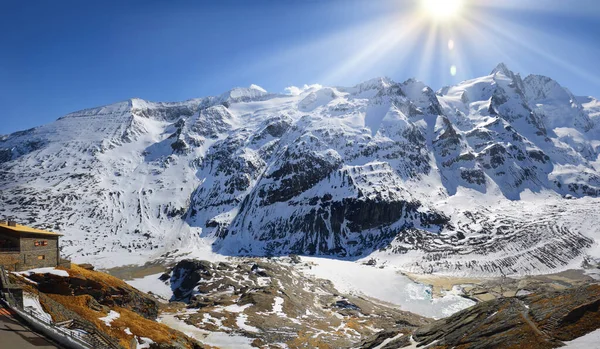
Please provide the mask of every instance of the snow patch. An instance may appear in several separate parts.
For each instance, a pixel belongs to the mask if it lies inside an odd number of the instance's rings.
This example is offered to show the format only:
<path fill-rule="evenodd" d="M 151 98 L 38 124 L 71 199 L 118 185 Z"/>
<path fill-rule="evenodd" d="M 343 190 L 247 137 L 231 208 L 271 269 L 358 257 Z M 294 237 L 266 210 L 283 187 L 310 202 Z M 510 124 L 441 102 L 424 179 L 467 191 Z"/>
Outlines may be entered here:
<path fill-rule="evenodd" d="M 127 283 L 137 289 L 146 293 L 152 292 L 153 294 L 158 296 L 164 300 L 167 301 L 172 298 L 173 292 L 171 286 L 158 279 L 163 273 L 157 273 L 159 274 L 148 275 L 142 278 L 135 279 L 131 280 L 126 280 Z"/>
<path fill-rule="evenodd" d="M 25 276 L 25 277 L 30 276 L 34 274 L 50 274 L 62 277 L 69 277 L 69 276 L 68 272 L 64 270 L 60 270 L 52 267 L 46 267 L 48 268 L 43 268 L 31 269 L 26 271 L 20 272 L 12 272 L 15 274 Z"/>
<path fill-rule="evenodd" d="M 251 326 L 247 324 L 246 323 L 248 316 L 248 315 L 241 313 L 237 316 L 236 321 L 236 325 L 241 329 L 245 331 L 250 332 L 256 333 L 261 331 L 258 328 Z"/>
<path fill-rule="evenodd" d="M 560 348 L 567 349 L 599 348 L 600 338 L 600 329 L 599 329 L 585 335 L 575 339 L 571 341 L 564 341 L 565 346 Z"/>
<path fill-rule="evenodd" d="M 391 267 L 379 268 L 363 265 L 356 262 L 313 257 L 302 257 L 303 261 L 314 264 L 309 268 L 301 270 L 306 274 L 325 279 L 331 280 L 336 288 L 341 292 L 358 295 L 363 295 L 384 301 L 398 306 L 404 310 L 428 317 L 441 318 L 449 316 L 456 312 L 474 305 L 474 301 L 461 297 L 458 289 L 448 292 L 441 298 L 432 298 L 432 291 L 430 286 L 416 283 L 400 273 L 398 269 Z"/>
<path fill-rule="evenodd" d="M 251 344 L 254 339 L 238 335 L 230 334 L 223 332 L 212 332 L 200 329 L 194 326 L 188 324 L 178 318 L 179 314 L 170 314 L 163 313 L 159 317 L 157 321 L 182 332 L 188 336 L 208 345 L 214 346 L 223 349 L 251 349 L 255 348 Z"/>
<path fill-rule="evenodd" d="M 120 317 L 120 313 L 110 310 L 109 314 L 106 316 L 98 319 L 104 322 L 106 326 L 111 327 L 111 324 L 112 322 Z"/>
<path fill-rule="evenodd" d="M 137 345 L 137 349 L 146 349 L 151 347 L 149 346 L 155 342 L 149 338 L 145 337 L 136 337 Z"/>

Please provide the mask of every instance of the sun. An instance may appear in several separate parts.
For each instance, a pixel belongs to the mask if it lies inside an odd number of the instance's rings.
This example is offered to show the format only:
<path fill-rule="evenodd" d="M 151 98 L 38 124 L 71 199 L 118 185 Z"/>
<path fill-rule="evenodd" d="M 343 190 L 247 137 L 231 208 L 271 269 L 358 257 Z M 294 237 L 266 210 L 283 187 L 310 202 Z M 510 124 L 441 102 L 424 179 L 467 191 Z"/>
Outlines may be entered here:
<path fill-rule="evenodd" d="M 455 18 L 459 15 L 462 9 L 464 4 L 464 0 L 421 0 L 421 6 L 423 11 L 430 16 L 437 20 L 447 20 Z"/>

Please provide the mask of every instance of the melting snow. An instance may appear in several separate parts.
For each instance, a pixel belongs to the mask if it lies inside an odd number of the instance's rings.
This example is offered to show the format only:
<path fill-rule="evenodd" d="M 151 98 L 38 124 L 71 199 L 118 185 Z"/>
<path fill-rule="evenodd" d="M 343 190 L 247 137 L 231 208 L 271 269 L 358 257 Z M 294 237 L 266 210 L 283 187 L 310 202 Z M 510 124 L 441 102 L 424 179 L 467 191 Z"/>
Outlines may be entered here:
<path fill-rule="evenodd" d="M 190 337 L 202 342 L 202 343 L 224 349 L 254 349 L 251 345 L 253 339 L 238 335 L 234 335 L 223 332 L 212 332 L 200 329 L 194 326 L 188 324 L 177 318 L 175 314 L 163 314 L 159 316 L 158 321 L 172 328 L 180 331 Z"/>
<path fill-rule="evenodd" d="M 29 276 L 33 274 L 52 274 L 58 276 L 65 277 L 69 277 L 69 276 L 68 272 L 64 270 L 60 270 L 52 267 L 46 267 L 48 268 L 43 268 L 31 269 L 26 271 L 20 272 L 14 272 L 14 274 L 16 274 L 24 276 Z"/>
<path fill-rule="evenodd" d="M 106 324 L 106 326 L 111 327 L 111 324 L 112 322 L 120 317 L 120 315 L 119 313 L 112 310 L 111 309 L 109 313 L 106 317 L 98 318 Z"/>
<path fill-rule="evenodd" d="M 32 294 L 28 293 L 23 293 L 23 303 L 24 307 L 27 311 L 32 310 L 40 317 L 48 322 L 52 322 L 52 318 L 49 314 L 45 312 L 40 303 L 37 295 Z"/>
<path fill-rule="evenodd" d="M 151 338 L 144 337 L 137 337 L 137 348 L 135 349 L 146 349 L 151 347 L 149 346 L 155 342 L 150 339 Z"/>
<path fill-rule="evenodd" d="M 239 314 L 236 320 L 237 327 L 248 332 L 257 332 L 261 331 L 257 328 L 246 324 L 246 321 L 248 317 L 246 314 L 240 313 L 242 314 Z"/>
<path fill-rule="evenodd" d="M 562 347 L 564 349 L 568 349 L 597 348 L 599 347 L 600 339 L 600 329 L 597 330 L 575 339 L 571 341 L 565 341 L 566 346 Z"/>
<path fill-rule="evenodd" d="M 253 305 L 251 304 L 246 304 L 242 306 L 236 305 L 238 304 L 234 304 L 225 307 L 222 309 L 228 312 L 237 313 L 243 312 L 243 311 Z"/>
<path fill-rule="evenodd" d="M 441 298 L 431 298 L 432 291 L 430 286 L 417 283 L 411 280 L 392 267 L 379 268 L 360 264 L 356 262 L 312 257 L 302 257 L 303 261 L 311 262 L 316 264 L 309 269 L 302 270 L 307 274 L 326 279 L 331 280 L 340 292 L 367 296 L 400 306 L 404 310 L 428 317 L 441 318 L 446 317 L 456 312 L 474 305 L 474 301 L 461 297 L 458 290 L 449 291 Z"/>
<path fill-rule="evenodd" d="M 171 286 L 158 279 L 163 274 L 162 273 L 156 274 L 146 276 L 141 278 L 125 281 L 130 285 L 137 289 L 147 293 L 150 292 L 168 301 L 173 295 L 173 291 L 171 290 Z"/>
<path fill-rule="evenodd" d="M 401 333 L 391 338 L 389 338 L 383 341 L 381 344 L 374 348 L 375 349 L 382 349 L 389 343 L 393 341 L 398 339 L 404 335 Z"/>
<path fill-rule="evenodd" d="M 273 309 L 273 313 L 274 313 L 280 317 L 287 317 L 285 313 L 283 311 L 283 307 L 284 299 L 280 297 L 275 297 L 274 300 Z"/>

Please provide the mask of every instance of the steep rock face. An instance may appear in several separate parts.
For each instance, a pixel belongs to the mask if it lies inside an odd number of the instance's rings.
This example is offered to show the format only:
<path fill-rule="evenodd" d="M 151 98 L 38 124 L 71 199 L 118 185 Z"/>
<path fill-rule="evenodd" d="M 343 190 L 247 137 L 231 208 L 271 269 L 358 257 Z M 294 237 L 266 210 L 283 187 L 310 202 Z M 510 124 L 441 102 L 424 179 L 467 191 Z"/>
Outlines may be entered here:
<path fill-rule="evenodd" d="M 532 270 L 532 265 L 561 269 L 579 261 L 591 245 L 588 229 L 580 224 L 561 234 L 567 215 L 551 223 L 552 240 L 535 240 L 537 251 L 544 254 L 539 260 L 527 253 L 525 230 L 537 231 L 546 225 L 537 203 L 520 200 L 531 195 L 550 195 L 555 203 L 575 215 L 595 218 L 593 202 L 600 192 L 600 176 L 597 163 L 600 146 L 600 134 L 595 123 L 593 99 L 576 98 L 549 78 L 531 77 L 523 79 L 501 64 L 489 75 L 435 91 L 413 78 L 400 84 L 386 78 L 371 80 L 353 87 L 312 87 L 296 95 L 272 95 L 259 87 L 237 88 L 220 95 L 176 103 L 153 103 L 138 99 L 69 114 L 53 123 L 0 138 L 0 213 L 38 226 L 67 233 L 62 247 L 67 255 L 108 266 L 143 261 L 169 251 L 194 249 L 211 243 L 212 249 L 222 254 L 271 255 L 291 253 L 333 255 L 357 258 L 382 249 L 383 253 L 410 253 L 417 261 L 408 262 L 411 268 L 435 271 L 457 271 L 475 263 L 481 272 L 523 272 Z M 517 205 L 531 216 L 519 214 L 510 222 L 513 234 L 494 213 L 491 202 L 501 212 Z M 440 249 L 452 246 L 453 260 L 441 264 Z M 549 256 L 549 247 L 568 246 L 569 250 Z M 468 217 L 457 209 L 467 205 L 475 214 Z M 585 198 L 565 205 L 561 197 Z M 481 256 L 491 252 L 499 259 L 485 260 Z M 116 260 L 125 251 L 130 259 Z M 506 246 L 501 252 L 493 246 Z"/>

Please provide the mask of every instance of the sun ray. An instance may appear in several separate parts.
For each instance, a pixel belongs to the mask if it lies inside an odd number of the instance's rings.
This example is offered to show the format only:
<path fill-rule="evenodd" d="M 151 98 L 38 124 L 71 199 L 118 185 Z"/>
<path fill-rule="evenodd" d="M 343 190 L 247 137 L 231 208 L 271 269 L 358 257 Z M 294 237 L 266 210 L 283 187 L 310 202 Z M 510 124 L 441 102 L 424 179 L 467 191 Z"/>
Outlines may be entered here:
<path fill-rule="evenodd" d="M 593 6 L 598 0 L 587 0 L 583 3 L 579 2 L 578 6 L 574 6 L 572 2 L 568 1 L 551 1 L 529 0 L 506 0 L 500 1 L 478 0 L 469 0 L 469 6 L 475 10 L 482 10 L 488 12 L 502 10 L 527 11 L 542 13 L 554 13 L 589 16 L 600 16 L 600 8 Z"/>
<path fill-rule="evenodd" d="M 475 19 L 480 27 L 484 27 L 492 31 L 495 35 L 500 36 L 519 46 L 522 49 L 535 54 L 539 57 L 549 60 L 561 67 L 582 78 L 596 84 L 600 84 L 600 77 L 593 75 L 589 71 L 585 71 L 561 59 L 550 52 L 538 46 L 535 42 L 545 42 L 553 38 L 548 37 L 535 40 L 525 38 L 528 33 L 530 37 L 534 29 L 518 26 L 517 24 L 506 21 L 497 21 L 496 23 L 492 23 L 478 19 Z M 544 34 L 538 33 L 539 36 Z"/>
<path fill-rule="evenodd" d="M 462 20 L 461 26 L 457 27 L 457 35 L 460 39 L 463 47 L 461 51 L 485 50 L 490 56 L 492 52 L 495 57 L 499 57 L 495 60 L 497 64 L 502 61 L 507 61 L 511 58 L 499 45 L 496 40 L 493 40 L 491 36 L 484 35 L 486 32 L 475 25 L 469 17 Z M 493 52 L 488 51 L 493 50 Z"/>
<path fill-rule="evenodd" d="M 520 25 L 511 17 L 506 15 L 508 11 L 535 10 L 544 6 L 525 0 L 520 8 L 517 1 L 497 2 L 478 0 L 462 0 L 461 7 L 452 20 L 441 20 L 423 10 L 423 0 L 411 0 L 412 10 L 404 2 L 392 13 L 382 15 L 365 22 L 346 27 L 327 36 L 314 38 L 303 43 L 274 51 L 268 54 L 254 65 L 244 66 L 241 73 L 246 75 L 267 69 L 271 71 L 283 70 L 298 61 L 296 66 L 308 75 L 315 77 L 313 81 L 328 85 L 338 85 L 379 75 L 413 76 L 427 83 L 434 83 L 436 88 L 443 84 L 455 84 L 458 80 L 481 74 L 481 61 L 490 62 L 490 68 L 496 63 L 503 61 L 508 63 L 513 69 L 523 71 L 540 57 L 590 82 L 600 84 L 600 78 L 561 58 L 559 53 L 552 52 L 539 44 L 564 39 L 535 31 L 534 27 Z M 577 40 L 570 39 L 565 45 L 575 48 Z M 454 76 L 450 70 L 453 65 L 456 69 Z M 595 48 L 585 48 L 589 51 Z M 500 11 L 499 15 L 493 11 Z"/>
<path fill-rule="evenodd" d="M 330 72 L 321 79 L 324 81 L 338 81 L 339 77 L 351 73 L 355 75 L 361 71 L 365 71 L 379 62 L 392 50 L 397 50 L 400 43 L 404 46 L 411 46 L 417 42 L 418 33 L 423 30 L 424 24 L 407 16 L 403 16 L 392 29 L 387 28 L 374 35 L 378 38 L 348 58 L 334 70 Z M 408 50 L 400 50 L 394 58 L 396 64 L 409 54 Z"/>
<path fill-rule="evenodd" d="M 434 56 L 435 56 L 436 46 L 438 42 L 438 27 L 437 23 L 432 23 L 429 27 L 426 39 L 421 51 L 421 60 L 417 72 L 417 78 L 423 81 L 429 81 L 431 76 L 431 67 Z"/>

